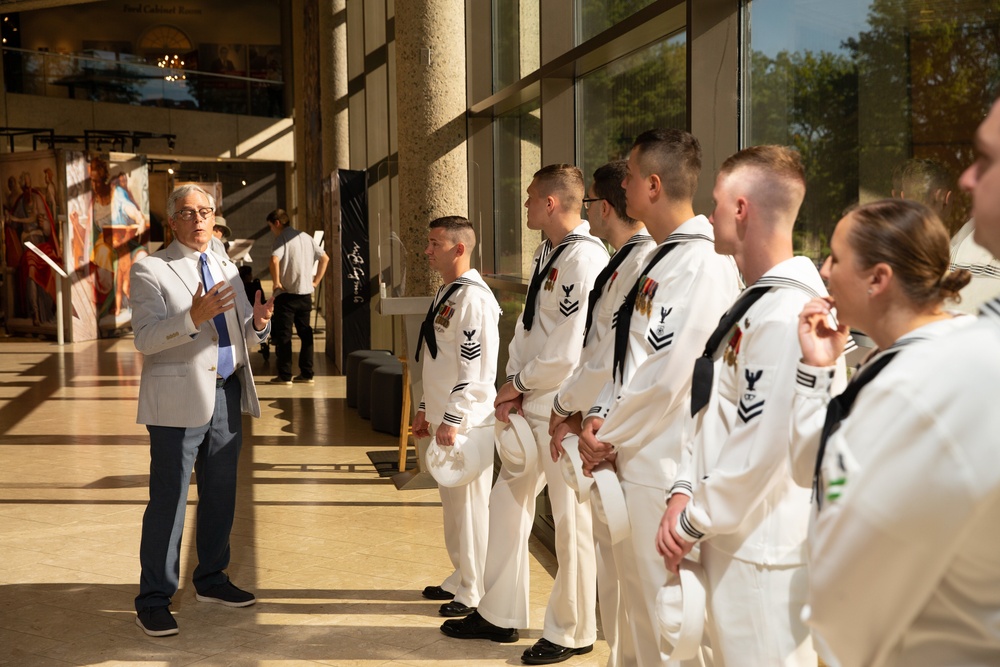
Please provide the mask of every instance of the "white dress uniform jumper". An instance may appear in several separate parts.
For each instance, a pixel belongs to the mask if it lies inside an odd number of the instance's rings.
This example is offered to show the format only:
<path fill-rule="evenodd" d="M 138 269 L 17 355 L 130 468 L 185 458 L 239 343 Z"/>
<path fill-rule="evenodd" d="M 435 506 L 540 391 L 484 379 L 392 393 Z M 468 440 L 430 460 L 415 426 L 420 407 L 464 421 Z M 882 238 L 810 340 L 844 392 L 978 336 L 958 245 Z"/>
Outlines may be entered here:
<path fill-rule="evenodd" d="M 608 262 L 608 253 L 601 242 L 589 234 L 589 225 L 583 221 L 553 249 L 547 241 L 535 252 L 533 277 L 524 312 L 518 322 L 509 349 L 508 378 L 523 393 L 523 412 L 536 437 L 537 465 L 515 477 L 503 468 L 490 496 L 490 541 L 486 565 L 486 591 L 477 609 L 486 621 L 503 628 L 527 628 L 529 617 L 528 540 L 534 515 L 536 496 L 547 483 L 555 525 L 558 568 L 545 616 L 543 638 L 562 647 L 579 648 L 591 645 L 596 638 L 596 586 L 595 559 L 589 503 L 579 504 L 549 453 L 548 421 L 556 391 L 577 365 L 582 347 L 588 294 L 599 272 Z"/>
<path fill-rule="evenodd" d="M 830 667 L 928 667 L 942 665 L 981 667 L 1000 664 L 1000 530 L 1000 468 L 997 464 L 997 436 L 1000 426 L 995 389 L 1000 380 L 1000 301 L 985 302 L 980 319 L 959 318 L 931 323 L 912 332 L 862 367 L 851 384 L 864 379 L 865 369 L 891 353 L 895 355 L 859 390 L 849 413 L 828 436 L 817 482 L 822 495 L 810 534 L 810 578 L 806 618 Z M 813 424 L 812 433 L 828 397 L 825 369 L 799 367 L 804 380 L 796 388 L 796 420 Z"/>
<path fill-rule="evenodd" d="M 812 260 L 798 256 L 775 265 L 745 291 L 718 325 L 695 369 L 692 413 L 700 413 L 707 404 L 698 437 L 687 453 L 673 492 L 692 496 L 677 523 L 677 533 L 687 541 L 700 541 L 708 594 L 709 630 L 717 666 L 761 665 L 815 667 L 817 660 L 807 628 L 799 620 L 807 583 L 805 543 L 809 518 L 809 491 L 794 482 L 789 465 L 790 430 L 789 426 L 799 353 L 798 318 L 806 302 L 827 292 Z M 703 371 L 719 375 L 711 400 Z M 846 374 L 842 356 L 836 370 L 841 383 Z"/>
<path fill-rule="evenodd" d="M 635 234 L 616 252 L 598 278 L 588 300 L 587 325 L 584 334 L 584 345 L 579 364 L 571 376 L 563 384 L 553 403 L 553 410 L 567 417 L 579 411 L 585 417 L 604 385 L 611 377 L 614 344 L 613 323 L 621 304 L 646 261 L 648 254 L 655 244 L 651 237 L 643 231 Z M 603 632 L 610 649 L 608 667 L 624 667 L 635 662 L 631 633 L 623 605 L 619 604 L 620 592 L 619 582 L 622 576 L 616 564 L 610 530 L 598 512 L 593 512 L 593 523 L 596 557 L 598 594 Z M 571 435 L 566 437 L 563 444 L 565 448 L 578 448 L 578 436 Z"/>
<path fill-rule="evenodd" d="M 604 387 L 595 407 L 598 416 L 607 416 L 596 437 L 617 451 L 617 470 L 625 496 L 632 533 L 622 543 L 627 561 L 619 568 L 627 574 L 621 582 L 639 666 L 678 664 L 667 660 L 671 647 L 661 645 L 655 598 L 669 575 L 662 557 L 656 552 L 654 541 L 682 451 L 682 443 L 694 425 L 689 413 L 691 368 L 723 312 L 740 292 L 740 280 L 733 260 L 715 253 L 712 226 L 705 216 L 697 216 L 681 224 L 650 256 L 616 321 L 615 379 Z"/>
<path fill-rule="evenodd" d="M 475 269 L 471 269 L 451 283 L 439 289 L 421 333 L 419 353 L 422 363 L 423 397 L 417 410 L 424 410 L 432 435 L 442 423 L 453 426 L 470 440 L 462 446 L 480 448 L 483 441 L 492 444 L 494 419 L 492 406 L 496 396 L 495 381 L 499 342 L 498 325 L 500 308 L 492 292 Z M 489 496 L 492 480 L 492 466 L 486 466 L 470 483 L 452 488 L 439 486 L 443 512 L 445 543 L 454 571 L 440 586 L 455 596 L 455 601 L 468 607 L 476 607 L 483 592 L 489 521 Z M 492 446 L 481 448 L 492 451 Z"/>

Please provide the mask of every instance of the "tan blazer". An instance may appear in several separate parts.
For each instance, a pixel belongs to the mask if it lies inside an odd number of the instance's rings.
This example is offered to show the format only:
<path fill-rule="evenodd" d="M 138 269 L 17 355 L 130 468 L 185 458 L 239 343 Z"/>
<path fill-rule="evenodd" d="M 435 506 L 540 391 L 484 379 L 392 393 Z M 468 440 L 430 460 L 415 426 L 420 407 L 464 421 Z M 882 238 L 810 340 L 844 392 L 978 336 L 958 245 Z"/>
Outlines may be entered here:
<path fill-rule="evenodd" d="M 131 272 L 132 325 L 135 335 L 135 346 L 143 355 L 137 422 L 150 425 L 185 427 L 203 426 L 211 420 L 215 405 L 218 349 L 218 335 L 211 319 L 195 329 L 188 315 L 194 294 L 201 283 L 197 263 L 189 259 L 192 250 L 177 241 L 132 265 Z M 227 258 L 216 253 L 215 257 L 222 266 L 227 280 L 235 288 L 237 317 L 243 324 L 244 338 L 234 338 L 233 345 L 244 345 L 244 359 L 250 358 L 247 348 L 265 339 L 270 331 L 270 323 L 261 333 L 253 330 L 253 309 L 246 297 L 235 265 Z M 239 371 L 242 384 L 241 411 L 259 418 L 260 410 L 251 369 L 245 364 Z"/>

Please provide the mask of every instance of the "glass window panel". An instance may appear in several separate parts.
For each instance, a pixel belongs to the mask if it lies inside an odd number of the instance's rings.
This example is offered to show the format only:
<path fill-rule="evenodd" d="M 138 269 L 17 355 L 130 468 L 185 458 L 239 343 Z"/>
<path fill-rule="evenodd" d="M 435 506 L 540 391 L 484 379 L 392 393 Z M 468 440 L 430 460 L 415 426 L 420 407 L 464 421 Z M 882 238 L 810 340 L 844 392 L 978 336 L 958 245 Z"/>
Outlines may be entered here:
<path fill-rule="evenodd" d="M 626 158 L 636 136 L 646 130 L 656 128 L 687 129 L 686 36 L 680 33 L 617 60 L 578 79 L 576 87 L 578 115 L 578 163 L 588 181 L 596 168 L 612 159 Z"/>
<path fill-rule="evenodd" d="M 494 92 L 514 83 L 539 68 L 539 6 L 537 0 L 493 0 L 492 8 L 493 68 L 493 88 Z"/>
<path fill-rule="evenodd" d="M 654 0 L 577 0 L 577 14 L 579 18 L 577 34 L 577 44 L 582 43 L 600 33 L 652 3 Z"/>
<path fill-rule="evenodd" d="M 953 192 L 946 205 L 930 191 L 911 190 L 911 195 L 936 207 L 953 233 L 969 218 L 969 200 L 956 186 L 957 175 L 972 161 L 971 141 L 976 127 L 1000 89 L 1000 9 L 991 0 L 843 0 L 834 4 L 821 0 L 755 0 L 748 5 L 751 50 L 743 55 L 748 76 L 743 94 L 747 145 L 770 143 L 793 145 L 801 152 L 807 170 L 808 192 L 797 225 L 797 249 L 819 261 L 828 251 L 829 234 L 849 204 L 900 194 L 901 185 L 893 180 L 911 160 L 930 160 L 945 173 L 943 189 Z"/>
<path fill-rule="evenodd" d="M 494 200 L 495 204 L 494 221 L 497 272 L 501 275 L 525 280 L 529 278 L 533 252 L 541 238 L 538 232 L 527 229 L 526 214 L 523 204 L 534 173 L 542 166 L 540 146 L 541 138 L 539 101 L 535 100 L 522 106 L 514 112 L 498 116 L 493 120 L 494 136 Z"/>

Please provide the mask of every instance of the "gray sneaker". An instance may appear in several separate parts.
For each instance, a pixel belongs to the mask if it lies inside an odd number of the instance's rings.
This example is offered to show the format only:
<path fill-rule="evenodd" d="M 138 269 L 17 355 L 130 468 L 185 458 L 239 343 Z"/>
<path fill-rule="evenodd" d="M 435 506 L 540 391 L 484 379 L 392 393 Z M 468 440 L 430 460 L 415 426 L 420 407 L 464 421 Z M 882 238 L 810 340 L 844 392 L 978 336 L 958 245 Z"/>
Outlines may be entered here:
<path fill-rule="evenodd" d="M 290 379 L 285 379 L 280 377 L 275 377 L 268 381 L 268 384 L 277 385 L 290 385 L 294 382 Z"/>

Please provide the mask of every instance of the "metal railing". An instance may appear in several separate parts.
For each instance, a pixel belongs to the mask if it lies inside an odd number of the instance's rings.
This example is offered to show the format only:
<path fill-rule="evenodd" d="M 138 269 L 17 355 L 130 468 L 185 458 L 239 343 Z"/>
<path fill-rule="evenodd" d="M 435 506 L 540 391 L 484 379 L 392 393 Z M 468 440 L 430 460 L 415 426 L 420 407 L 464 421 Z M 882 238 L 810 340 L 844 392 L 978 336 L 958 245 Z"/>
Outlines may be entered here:
<path fill-rule="evenodd" d="M 280 72 L 250 72 L 253 76 L 234 76 L 163 67 L 138 60 L 113 60 L 85 55 L 58 54 L 5 47 L 2 51 L 6 92 L 58 98 L 95 101 L 143 106 L 183 109 L 269 117 L 284 117 L 284 84 L 280 79 Z M 119 58 L 130 56 L 120 53 Z"/>

